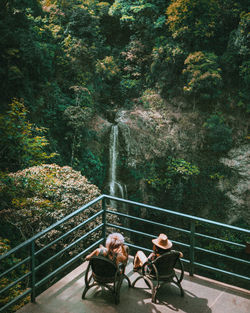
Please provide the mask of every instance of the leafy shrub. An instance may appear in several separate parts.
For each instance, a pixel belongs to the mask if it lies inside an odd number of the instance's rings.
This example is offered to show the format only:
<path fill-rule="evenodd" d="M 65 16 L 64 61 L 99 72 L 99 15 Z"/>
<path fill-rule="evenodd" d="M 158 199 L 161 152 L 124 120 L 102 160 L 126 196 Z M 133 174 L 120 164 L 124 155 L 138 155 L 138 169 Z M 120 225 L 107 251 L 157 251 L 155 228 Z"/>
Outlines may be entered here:
<path fill-rule="evenodd" d="M 50 165 L 44 165 L 32 167 L 18 172 L 9 174 L 10 180 L 5 179 L 1 179 L 0 199 L 9 199 L 2 208 L 0 212 L 1 224 L 9 226 L 13 233 L 19 234 L 19 239 L 23 241 L 31 237 L 90 201 L 101 194 L 99 190 L 95 185 L 90 184 L 86 178 L 79 173 L 66 166 L 63 167 L 54 164 Z M 40 238 L 36 243 L 40 248 L 52 240 L 63 234 L 78 224 L 80 219 L 82 221 L 98 210 L 98 206 L 95 206 L 70 220 L 62 226 Z M 67 237 L 67 242 L 72 242 L 72 239 L 82 235 L 83 230 L 79 230 L 72 235 Z M 99 222 L 95 221 L 85 226 L 84 231 L 86 232 Z M 84 249 L 79 243 L 71 253 L 75 253 Z M 58 242 L 56 249 L 58 250 L 64 246 L 66 242 Z M 4 226 L 0 232 L 5 230 Z M 51 247 L 52 251 L 56 248 Z M 6 234 L 2 233 L 4 238 Z"/>
<path fill-rule="evenodd" d="M 182 159 L 177 159 L 172 157 L 168 157 L 167 159 L 157 163 L 157 165 L 153 165 L 151 168 L 150 178 L 146 180 L 149 186 L 150 186 L 159 194 L 165 196 L 167 195 L 169 205 L 174 209 L 180 209 L 185 198 L 185 193 L 188 193 L 190 183 L 195 176 L 199 175 L 200 172 L 197 166 L 193 165 L 189 162 Z"/>
<path fill-rule="evenodd" d="M 105 176 L 104 166 L 99 157 L 95 155 L 89 150 L 87 150 L 84 154 L 80 166 L 82 167 L 81 172 L 88 178 L 90 182 L 98 186 L 102 186 Z"/>
<path fill-rule="evenodd" d="M 208 46 L 210 41 L 215 35 L 216 28 L 218 21 L 218 5 L 217 1 L 201 0 L 176 0 L 171 2 L 166 11 L 167 17 L 167 23 L 171 32 L 173 37 L 185 43 L 189 47 L 195 48 L 200 47 L 204 47 Z"/>
<path fill-rule="evenodd" d="M 1 167 L 4 170 L 15 170 L 22 169 L 29 166 L 40 164 L 52 158 L 57 154 L 54 153 L 48 154 L 44 148 L 49 144 L 46 138 L 42 134 L 47 130 L 44 128 L 40 128 L 35 125 L 28 122 L 27 117 L 28 111 L 22 102 L 16 99 L 15 98 L 9 106 L 9 111 L 0 115 L 0 133 L 1 131 L 0 155 L 2 160 Z"/>
<path fill-rule="evenodd" d="M 161 97 L 157 92 L 156 90 L 150 89 L 146 89 L 143 94 L 141 98 L 143 105 L 146 108 L 158 108 L 162 107 L 164 103 L 162 98 Z"/>
<path fill-rule="evenodd" d="M 177 43 L 171 38 L 161 36 L 156 39 L 155 47 L 153 47 L 152 54 L 152 63 L 150 69 L 150 74 L 149 78 L 154 82 L 157 82 L 157 86 L 165 93 L 171 94 L 171 89 L 176 89 L 179 84 L 179 80 L 183 65 L 185 59 L 187 54 L 183 49 L 181 45 Z"/>
<path fill-rule="evenodd" d="M 119 74 L 120 70 L 115 61 L 113 56 L 107 56 L 102 60 L 97 60 L 96 67 L 96 72 L 100 75 L 101 75 L 103 79 L 111 80 Z"/>
<path fill-rule="evenodd" d="M 221 69 L 218 67 L 217 60 L 218 59 L 216 55 L 212 53 L 208 53 L 199 51 L 189 54 L 184 63 L 185 67 L 183 71 L 184 85 L 183 90 L 185 94 L 194 96 L 201 100 L 206 100 L 217 99 L 220 95 L 222 84 Z"/>
<path fill-rule="evenodd" d="M 227 126 L 224 122 L 224 118 L 220 115 L 214 114 L 209 117 L 204 125 L 204 126 L 206 130 L 206 134 L 205 138 L 208 149 L 214 153 L 224 153 L 228 151 L 232 146 L 232 129 Z"/>

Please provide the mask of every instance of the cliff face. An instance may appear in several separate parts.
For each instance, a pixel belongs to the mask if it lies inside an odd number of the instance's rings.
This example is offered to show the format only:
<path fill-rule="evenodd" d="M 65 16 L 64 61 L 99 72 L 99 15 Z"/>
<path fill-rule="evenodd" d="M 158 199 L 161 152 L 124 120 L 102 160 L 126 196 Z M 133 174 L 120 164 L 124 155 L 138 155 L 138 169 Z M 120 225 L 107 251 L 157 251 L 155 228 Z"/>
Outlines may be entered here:
<path fill-rule="evenodd" d="M 119 174 L 119 180 L 127 185 L 128 193 L 128 198 L 130 198 L 130 192 L 139 188 L 143 201 L 150 203 L 150 197 L 148 197 L 145 179 L 141 178 L 136 182 L 127 177 L 126 170 L 137 170 L 141 164 L 156 162 L 158 158 L 165 158 L 169 156 L 173 156 L 177 158 L 182 158 L 192 163 L 197 161 L 198 159 L 205 163 L 210 161 L 210 157 L 206 151 L 204 136 L 204 129 L 205 115 L 197 111 L 182 112 L 169 106 L 164 109 L 136 107 L 130 110 L 120 109 L 113 117 L 113 123 L 117 124 L 119 129 L 119 157 L 122 161 L 123 170 Z M 250 171 L 249 150 L 249 144 L 244 144 L 230 151 L 222 158 L 218 159 L 218 163 L 222 164 L 231 170 L 232 175 L 226 178 L 222 177 L 214 182 L 219 190 L 227 197 L 229 205 L 227 209 L 225 222 L 232 223 L 240 219 L 244 219 L 250 223 L 249 201 Z M 108 155 L 109 136 L 112 123 L 103 117 L 96 116 L 92 121 L 91 126 L 96 132 L 97 140 L 91 143 L 92 148 L 98 155 L 101 151 Z M 201 207 L 199 212 L 193 214 L 208 217 L 209 217 L 209 212 L 212 208 L 208 206 L 206 207 Z M 217 203 L 217 208 L 220 207 L 220 203 Z"/>
<path fill-rule="evenodd" d="M 196 113 L 184 113 L 174 112 L 170 110 L 163 111 L 155 110 L 146 110 L 142 108 L 135 108 L 134 110 L 128 111 L 122 110 L 117 113 L 116 121 L 118 124 L 124 139 L 127 155 L 127 165 L 134 167 L 142 161 L 145 160 L 149 161 L 157 157 L 163 157 L 167 155 L 171 155 L 176 154 L 180 157 L 187 157 L 187 154 L 195 153 L 202 145 L 202 133 L 201 122 L 198 121 L 198 117 Z"/>
<path fill-rule="evenodd" d="M 233 170 L 235 174 L 235 178 L 230 180 L 220 180 L 218 187 L 223 190 L 230 200 L 231 205 L 230 206 L 228 214 L 228 223 L 231 223 L 240 218 L 243 220 L 250 222 L 250 145 L 246 144 L 234 149 L 230 150 L 226 157 L 220 159 L 221 162 Z"/>

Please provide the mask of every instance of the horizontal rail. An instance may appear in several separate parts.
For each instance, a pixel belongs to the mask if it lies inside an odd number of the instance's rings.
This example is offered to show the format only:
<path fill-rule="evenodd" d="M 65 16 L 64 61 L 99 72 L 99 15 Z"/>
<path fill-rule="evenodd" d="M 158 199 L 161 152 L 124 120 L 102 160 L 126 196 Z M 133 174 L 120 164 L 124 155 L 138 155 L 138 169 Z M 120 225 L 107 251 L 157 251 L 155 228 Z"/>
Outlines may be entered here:
<path fill-rule="evenodd" d="M 107 195 L 103 195 L 106 199 L 115 200 L 116 200 L 120 202 L 138 206 L 140 207 L 152 209 L 159 212 L 167 213 L 178 216 L 179 217 L 183 217 L 188 219 L 191 220 L 202 222 L 218 226 L 228 228 L 232 230 L 240 231 L 250 234 L 250 230 L 245 229 L 238 227 L 210 220 L 182 213 L 173 211 L 166 209 L 161 208 L 149 205 L 136 202 L 119 198 L 112 196 Z"/>
<path fill-rule="evenodd" d="M 29 272 L 23 275 L 19 278 L 13 282 L 11 283 L 3 289 L 0 291 L 0 295 L 2 294 L 11 288 L 24 279 L 29 276 L 30 276 L 31 272 Z"/>
<path fill-rule="evenodd" d="M 201 237 L 206 239 L 215 240 L 219 242 L 228 244 L 243 248 L 245 247 L 245 245 L 237 243 L 223 239 L 218 238 L 211 236 L 206 235 L 199 233 L 196 232 L 195 235 L 197 237 Z"/>
<path fill-rule="evenodd" d="M 204 268 L 213 272 L 216 272 L 227 275 L 231 277 L 239 278 L 245 280 L 250 281 L 250 278 L 245 276 L 234 273 L 228 271 L 222 270 L 217 268 L 202 264 L 195 262 L 194 263 L 195 266 L 199 266 L 200 268 Z"/>
<path fill-rule="evenodd" d="M 136 234 L 146 236 L 154 239 L 155 237 L 155 236 L 150 234 L 139 231 L 129 228 L 124 227 L 119 225 L 108 223 L 106 223 L 106 226 L 109 227 L 116 228 L 124 231 L 128 231 Z M 190 245 L 188 244 L 182 243 L 177 241 L 171 240 L 172 242 L 184 247 L 190 248 Z M 150 251 L 152 252 L 152 248 Z"/>
<path fill-rule="evenodd" d="M 125 231 L 129 231 L 135 233 L 139 235 L 142 235 L 153 239 L 156 237 L 152 235 L 147 233 L 135 230 L 129 229 L 131 228 L 122 227 L 122 226 L 109 223 L 106 223 L 106 226 L 116 228 L 118 228 Z"/>
<path fill-rule="evenodd" d="M 200 251 L 205 252 L 209 254 L 212 254 L 217 256 L 226 258 L 230 260 L 233 260 L 234 261 L 243 263 L 247 265 L 249 264 L 250 266 L 250 261 L 245 260 L 230 256 L 224 254 L 209 250 L 198 247 L 194 247 L 194 249 Z"/>
<path fill-rule="evenodd" d="M 141 222 L 146 223 L 153 225 L 162 227 L 175 230 L 189 234 L 190 232 L 191 231 L 187 230 L 181 228 L 175 227 L 168 225 L 157 222 L 155 222 L 145 219 L 141 218 L 126 214 L 119 212 L 112 211 L 110 210 L 106 210 L 107 213 L 113 214 L 119 216 L 120 216 L 134 220 Z"/>
<path fill-rule="evenodd" d="M 30 256 L 28 257 L 16 264 L 12 267 L 4 272 L 0 275 L 0 279 L 5 276 L 9 273 L 16 269 L 17 268 L 25 263 L 30 260 Z"/>
<path fill-rule="evenodd" d="M 103 240 L 103 238 L 100 239 L 89 247 L 74 257 L 58 268 L 45 277 L 34 285 L 36 286 L 34 287 L 38 287 L 42 285 L 48 281 L 49 279 L 53 277 L 60 272 L 66 268 L 77 260 L 89 251 L 93 249 L 100 244 Z"/>
<path fill-rule="evenodd" d="M 45 250 L 59 241 L 65 238 L 70 234 L 77 230 L 86 224 L 87 224 L 103 213 L 103 211 L 100 211 L 95 214 L 90 218 L 86 220 L 70 230 L 66 233 L 56 239 L 44 247 L 37 251 L 36 250 L 35 256 L 36 256 Z"/>
<path fill-rule="evenodd" d="M 62 224 L 68 220 L 84 211 L 104 198 L 104 195 L 102 195 L 98 197 L 89 202 L 83 206 L 76 210 L 71 213 L 42 231 L 38 233 L 32 237 L 27 240 L 16 247 L 10 250 L 6 253 L 0 256 L 0 261 L 5 258 L 9 256 L 22 248 L 30 244 L 31 242 L 36 240 L 44 235 L 58 226 Z"/>
<path fill-rule="evenodd" d="M 25 291 L 25 292 L 18 296 L 13 299 L 2 307 L 0 308 L 0 312 L 6 312 L 5 310 L 9 308 L 9 307 L 13 305 L 20 300 L 30 293 L 31 293 L 31 288 L 30 288 Z"/>
<path fill-rule="evenodd" d="M 87 237 L 91 234 L 99 229 L 104 225 L 102 224 L 99 225 L 93 229 L 76 240 L 72 243 L 68 245 L 68 246 L 61 250 L 57 253 L 55 254 L 39 265 L 35 267 L 35 271 L 40 269 L 42 267 L 50 262 L 66 251 L 68 250 L 81 241 Z"/>

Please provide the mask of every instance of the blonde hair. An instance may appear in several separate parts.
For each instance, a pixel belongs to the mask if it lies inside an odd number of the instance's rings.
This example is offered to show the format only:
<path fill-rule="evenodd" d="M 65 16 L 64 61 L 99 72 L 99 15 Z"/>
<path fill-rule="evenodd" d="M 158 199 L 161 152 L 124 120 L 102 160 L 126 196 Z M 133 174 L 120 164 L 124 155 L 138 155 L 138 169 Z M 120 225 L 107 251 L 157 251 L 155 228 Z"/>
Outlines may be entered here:
<path fill-rule="evenodd" d="M 111 252 L 113 251 L 113 250 L 118 248 L 124 244 L 124 237 L 119 233 L 111 233 L 107 238 L 106 243 L 106 247 L 110 253 Z"/>

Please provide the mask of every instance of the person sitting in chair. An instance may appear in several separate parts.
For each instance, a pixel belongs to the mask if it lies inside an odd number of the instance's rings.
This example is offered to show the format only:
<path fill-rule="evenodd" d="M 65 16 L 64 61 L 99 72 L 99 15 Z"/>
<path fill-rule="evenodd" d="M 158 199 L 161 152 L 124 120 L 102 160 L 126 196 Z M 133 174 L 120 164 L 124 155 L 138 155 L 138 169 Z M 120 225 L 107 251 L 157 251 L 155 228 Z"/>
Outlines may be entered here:
<path fill-rule="evenodd" d="M 127 264 L 128 256 L 128 247 L 124 245 L 124 237 L 119 233 L 111 233 L 107 238 L 106 242 L 105 247 L 102 245 L 91 253 L 86 257 L 86 260 L 88 260 L 93 256 L 102 256 L 107 257 L 118 265 L 121 264 L 125 265 Z"/>
<path fill-rule="evenodd" d="M 134 271 L 137 271 L 141 269 L 143 265 L 144 264 L 149 261 L 149 262 L 154 260 L 161 255 L 165 253 L 170 251 L 172 247 L 172 243 L 165 234 L 160 234 L 158 237 L 152 240 L 153 246 L 153 251 L 147 258 L 143 251 L 138 251 L 135 256 L 134 258 L 134 262 L 133 267 Z M 180 253 L 180 257 L 184 257 L 183 256 L 182 252 L 178 252 Z M 148 270 L 150 270 L 150 267 L 148 267 Z"/>

